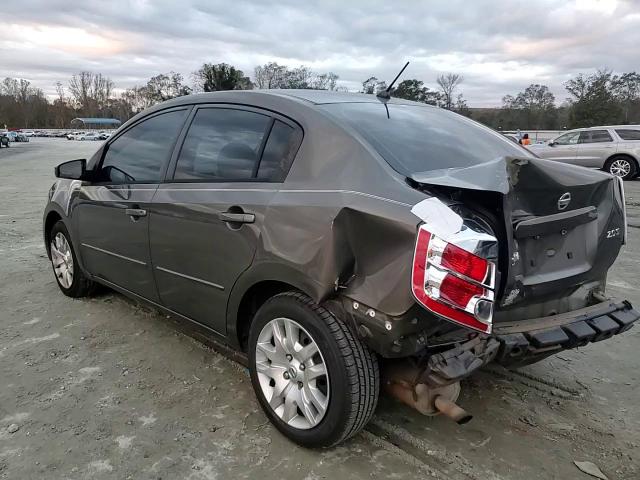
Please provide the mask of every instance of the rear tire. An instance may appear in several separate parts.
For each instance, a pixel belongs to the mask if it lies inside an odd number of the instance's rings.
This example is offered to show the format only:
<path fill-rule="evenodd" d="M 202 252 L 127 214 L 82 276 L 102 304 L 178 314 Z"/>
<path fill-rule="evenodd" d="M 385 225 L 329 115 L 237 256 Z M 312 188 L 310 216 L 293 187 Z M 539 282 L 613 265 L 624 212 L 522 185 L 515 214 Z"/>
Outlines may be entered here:
<path fill-rule="evenodd" d="M 89 295 L 95 291 L 95 283 L 86 277 L 79 266 L 74 248 L 71 242 L 71 238 L 65 225 L 60 219 L 52 227 L 49 234 L 49 239 L 50 257 L 56 281 L 61 291 L 66 295 L 73 298 L 83 297 Z"/>
<path fill-rule="evenodd" d="M 263 304 L 256 314 L 250 328 L 248 357 L 252 384 L 259 402 L 268 418 L 281 433 L 300 445 L 313 448 L 334 446 L 359 432 L 371 418 L 376 408 L 379 391 L 379 369 L 376 355 L 355 337 L 342 321 L 301 293 L 287 292 L 273 297 Z"/>
<path fill-rule="evenodd" d="M 608 160 L 604 168 L 604 170 L 613 175 L 621 178 L 624 180 L 629 180 L 635 178 L 638 173 L 638 166 L 635 160 L 626 156 L 619 155 L 613 157 Z"/>

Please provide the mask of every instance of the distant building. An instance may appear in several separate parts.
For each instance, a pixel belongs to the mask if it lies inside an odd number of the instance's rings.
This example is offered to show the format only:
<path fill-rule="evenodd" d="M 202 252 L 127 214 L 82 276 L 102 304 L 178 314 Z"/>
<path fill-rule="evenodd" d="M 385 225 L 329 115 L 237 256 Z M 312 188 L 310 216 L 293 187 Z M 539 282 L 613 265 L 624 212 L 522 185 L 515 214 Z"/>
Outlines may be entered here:
<path fill-rule="evenodd" d="M 102 118 L 74 118 L 71 122 L 71 128 L 78 129 L 113 129 L 117 128 L 121 125 L 121 121 L 116 119 Z"/>

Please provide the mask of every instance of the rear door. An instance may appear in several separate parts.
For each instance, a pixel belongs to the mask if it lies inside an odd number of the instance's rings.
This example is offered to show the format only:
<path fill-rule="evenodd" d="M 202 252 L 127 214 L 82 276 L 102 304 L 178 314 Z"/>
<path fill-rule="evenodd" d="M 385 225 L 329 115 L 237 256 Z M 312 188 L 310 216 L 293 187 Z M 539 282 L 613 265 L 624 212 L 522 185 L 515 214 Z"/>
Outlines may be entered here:
<path fill-rule="evenodd" d="M 163 177 L 177 138 L 188 112 L 185 107 L 147 117 L 122 133 L 106 146 L 102 159 L 97 168 L 95 181 L 81 187 L 72 212 L 80 240 L 80 248 L 84 266 L 92 274 L 136 294 L 153 301 L 158 300 L 150 263 L 148 230 L 150 204 L 159 183 Z"/>
<path fill-rule="evenodd" d="M 166 183 L 160 186 L 153 201 L 150 228 L 151 252 L 155 277 L 161 302 L 169 308 L 211 328 L 222 334 L 226 333 L 226 307 L 229 294 L 238 276 L 250 266 L 256 251 L 267 206 L 286 175 L 301 138 L 301 129 L 288 120 L 258 109 L 228 105 L 200 106 L 192 114 L 189 128 L 184 137 L 181 148 L 174 155 Z"/>
<path fill-rule="evenodd" d="M 578 143 L 578 149 L 575 163 L 584 167 L 602 168 L 606 160 L 616 152 L 616 145 L 611 134 L 605 129 L 599 130 L 586 130 L 581 132 Z"/>

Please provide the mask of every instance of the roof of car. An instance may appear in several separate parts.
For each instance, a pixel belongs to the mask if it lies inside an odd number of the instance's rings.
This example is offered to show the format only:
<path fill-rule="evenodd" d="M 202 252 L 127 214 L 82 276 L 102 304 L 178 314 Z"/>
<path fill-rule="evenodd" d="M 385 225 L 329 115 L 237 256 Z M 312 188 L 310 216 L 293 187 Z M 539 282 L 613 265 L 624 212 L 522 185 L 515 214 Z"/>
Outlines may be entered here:
<path fill-rule="evenodd" d="M 190 95 L 175 98 L 169 102 L 176 104 L 200 103 L 213 100 L 219 100 L 227 96 L 247 95 L 248 96 L 269 96 L 286 97 L 295 100 L 318 105 L 323 104 L 348 103 L 379 103 L 380 101 L 376 96 L 371 94 L 305 89 L 256 89 L 252 90 L 237 90 L 210 92 Z M 397 98 L 391 98 L 388 103 L 401 104 L 409 104 L 429 107 L 430 105 Z"/>
<path fill-rule="evenodd" d="M 375 103 L 379 102 L 376 96 L 371 94 L 321 90 L 301 89 L 274 89 L 272 90 L 261 90 L 261 92 L 268 94 L 293 97 L 315 104 L 346 103 Z"/>
<path fill-rule="evenodd" d="M 571 131 L 576 131 L 604 129 L 628 129 L 630 128 L 635 129 L 640 128 L 640 125 L 603 125 L 601 126 L 596 126 L 574 129 Z"/>
<path fill-rule="evenodd" d="M 316 105 L 357 103 L 380 104 L 380 100 L 374 95 L 370 94 L 316 90 L 280 89 L 255 89 L 253 90 L 232 90 L 200 93 L 180 96 L 155 105 L 139 113 L 127 121 L 125 125 L 134 123 L 144 117 L 169 108 L 180 107 L 187 105 L 217 103 L 245 104 L 251 106 L 261 106 L 277 110 L 287 104 L 295 104 L 313 109 Z M 397 98 L 390 98 L 387 103 L 391 105 L 410 105 L 422 108 L 437 108 L 431 105 Z M 287 114 L 284 110 L 280 112 Z"/>

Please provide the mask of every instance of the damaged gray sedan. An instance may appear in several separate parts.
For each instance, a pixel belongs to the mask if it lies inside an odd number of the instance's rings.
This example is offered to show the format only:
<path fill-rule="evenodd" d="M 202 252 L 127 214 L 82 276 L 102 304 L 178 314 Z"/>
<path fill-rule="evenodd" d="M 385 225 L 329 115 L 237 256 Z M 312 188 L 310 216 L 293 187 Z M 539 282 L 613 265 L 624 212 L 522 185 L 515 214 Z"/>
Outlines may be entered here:
<path fill-rule="evenodd" d="M 44 215 L 44 234 L 55 277 L 62 292 L 71 297 L 87 296 L 100 283 L 186 321 L 239 353 L 249 367 L 254 391 L 269 420 L 287 437 L 310 448 L 332 446 L 359 432 L 373 415 L 381 387 L 426 415 L 443 413 L 463 423 L 471 416 L 456 404 L 462 379 L 490 361 L 513 367 L 535 362 L 558 352 L 607 339 L 630 328 L 639 315 L 627 301 L 610 298 L 605 293 L 606 276 L 627 236 L 622 180 L 605 173 L 539 159 L 493 131 L 449 111 L 407 101 L 333 92 L 273 90 L 213 93 L 187 96 L 157 105 L 128 121 L 91 157 L 59 164 Z"/>

